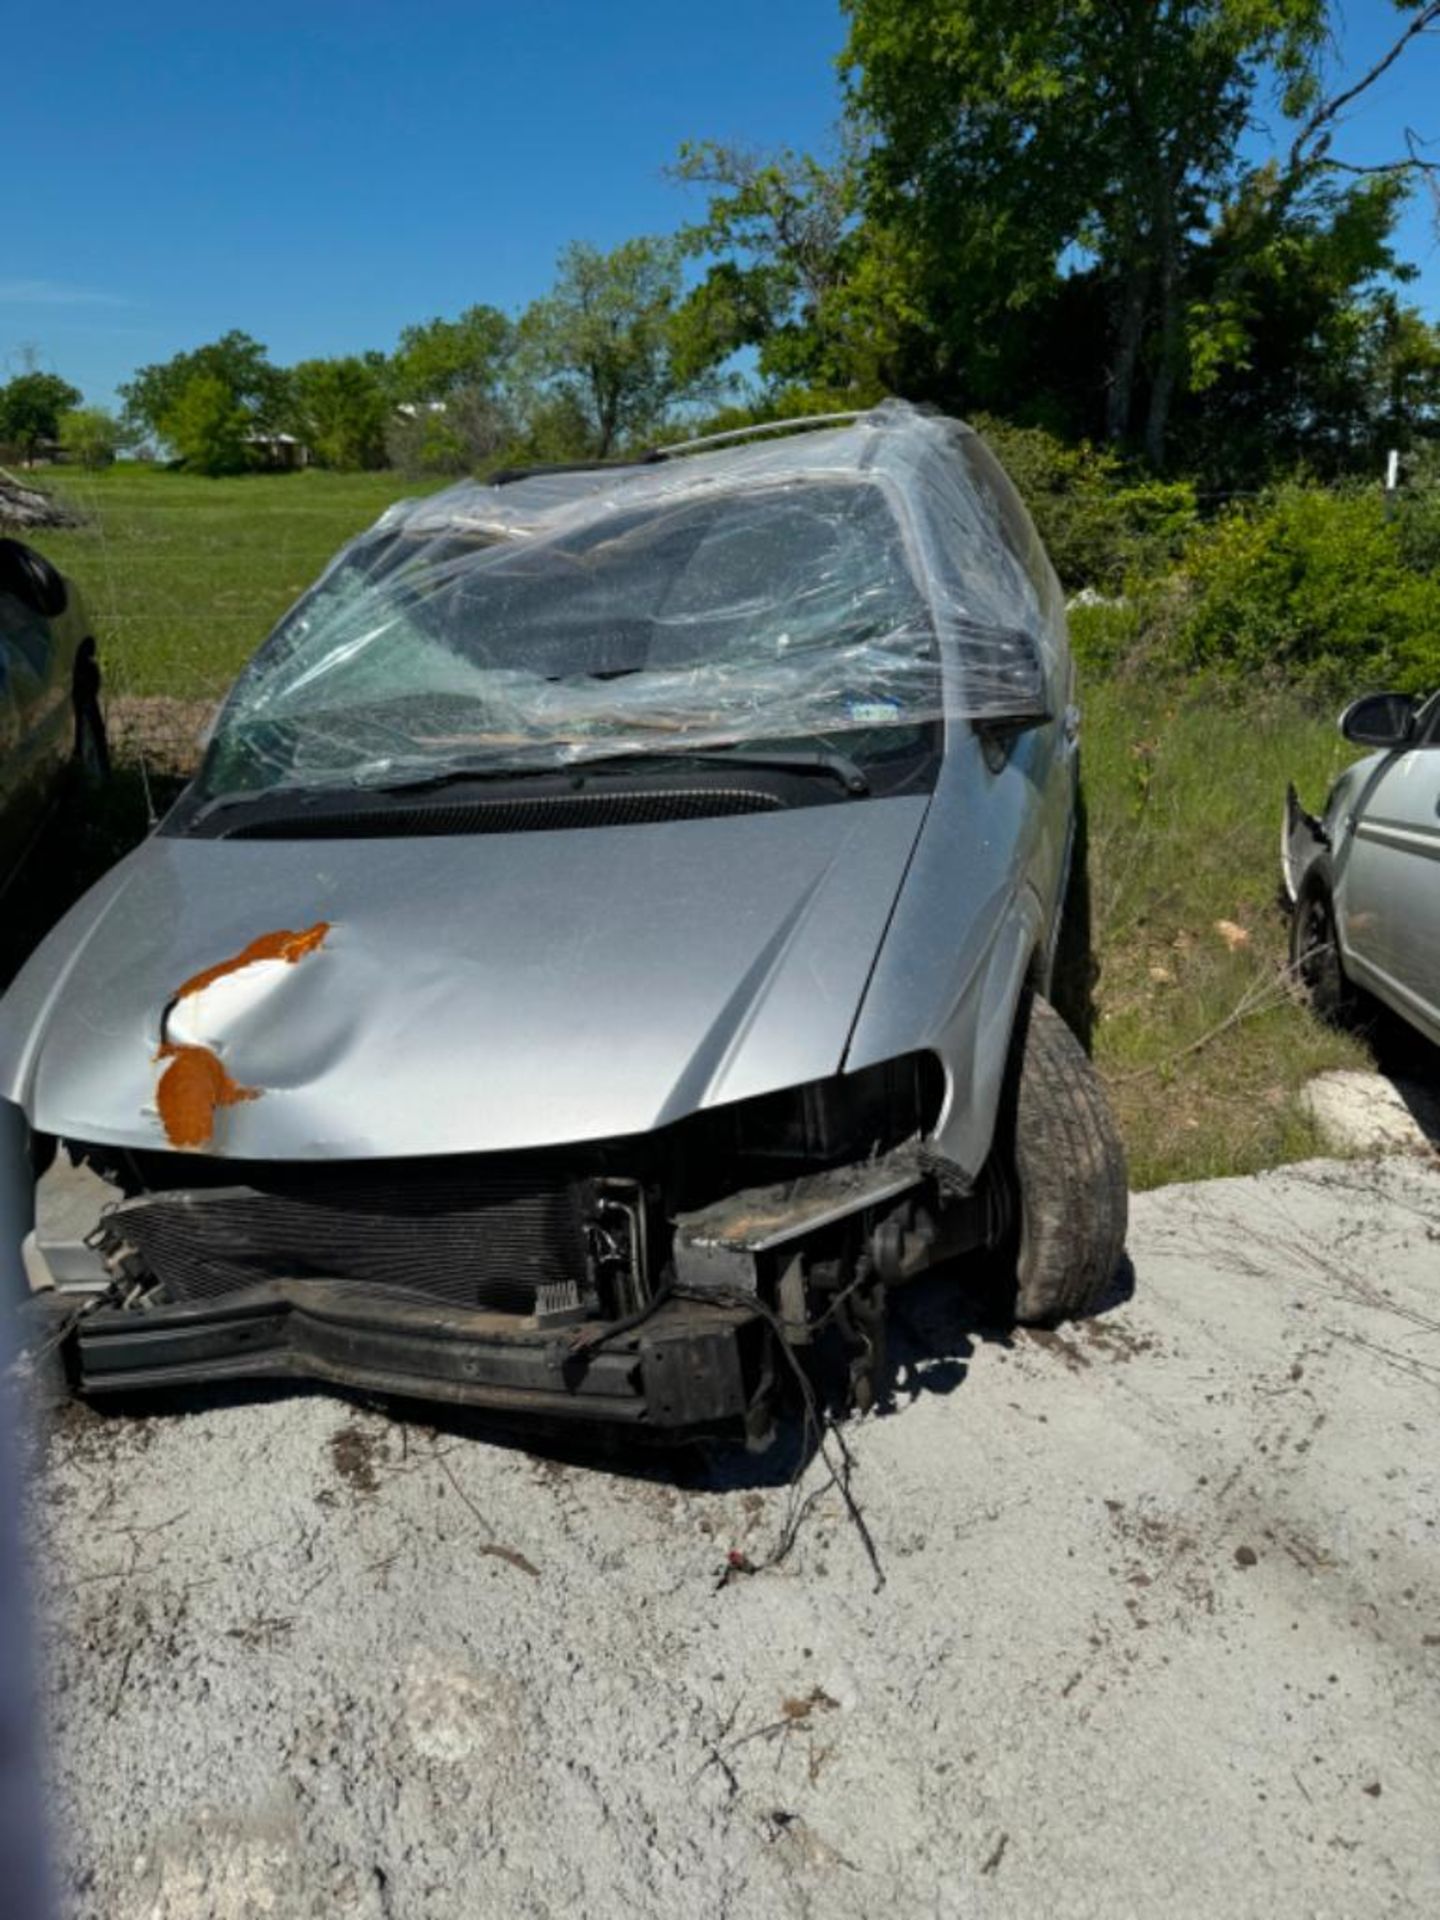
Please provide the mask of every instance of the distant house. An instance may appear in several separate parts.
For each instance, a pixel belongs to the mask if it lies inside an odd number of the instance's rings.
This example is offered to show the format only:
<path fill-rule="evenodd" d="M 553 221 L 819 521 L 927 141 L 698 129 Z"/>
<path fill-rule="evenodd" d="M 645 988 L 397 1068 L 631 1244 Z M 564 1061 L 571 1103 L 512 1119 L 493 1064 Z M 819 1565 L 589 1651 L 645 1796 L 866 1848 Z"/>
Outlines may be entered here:
<path fill-rule="evenodd" d="M 64 452 L 56 438 L 42 437 L 31 449 L 16 443 L 0 442 L 0 464 L 31 467 L 55 465 L 66 458 Z"/>
<path fill-rule="evenodd" d="M 280 471 L 304 468 L 312 463 L 311 449 L 295 436 L 287 433 L 253 430 L 245 435 L 245 441 L 257 463 L 269 470 Z"/>

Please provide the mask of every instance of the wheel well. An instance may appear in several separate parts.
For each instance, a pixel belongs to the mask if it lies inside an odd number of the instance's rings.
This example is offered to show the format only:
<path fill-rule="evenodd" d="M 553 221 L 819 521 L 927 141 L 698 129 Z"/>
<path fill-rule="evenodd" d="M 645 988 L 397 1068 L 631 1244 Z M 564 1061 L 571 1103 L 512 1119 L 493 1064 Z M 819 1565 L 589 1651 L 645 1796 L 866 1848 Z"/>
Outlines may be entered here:
<path fill-rule="evenodd" d="M 1333 908 L 1333 876 L 1327 860 L 1322 855 L 1312 862 L 1300 879 L 1296 896 L 1296 908 L 1318 897 L 1324 897 L 1330 901 Z"/>

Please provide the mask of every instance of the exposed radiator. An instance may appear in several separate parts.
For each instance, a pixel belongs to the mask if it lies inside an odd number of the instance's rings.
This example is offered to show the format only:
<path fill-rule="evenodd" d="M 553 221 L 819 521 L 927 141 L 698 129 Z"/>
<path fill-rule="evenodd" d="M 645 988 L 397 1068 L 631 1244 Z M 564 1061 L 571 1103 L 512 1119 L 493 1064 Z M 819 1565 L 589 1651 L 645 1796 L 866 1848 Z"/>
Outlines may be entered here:
<path fill-rule="evenodd" d="M 255 1184 L 152 1192 L 116 1208 L 107 1219 L 110 1244 L 128 1243 L 174 1299 L 210 1299 L 267 1278 L 344 1278 L 420 1293 L 455 1305 L 529 1314 L 534 1310 L 537 1287 L 586 1279 L 586 1184 L 551 1163 L 530 1157 L 455 1163 L 357 1163 L 345 1166 L 244 1168 Z"/>

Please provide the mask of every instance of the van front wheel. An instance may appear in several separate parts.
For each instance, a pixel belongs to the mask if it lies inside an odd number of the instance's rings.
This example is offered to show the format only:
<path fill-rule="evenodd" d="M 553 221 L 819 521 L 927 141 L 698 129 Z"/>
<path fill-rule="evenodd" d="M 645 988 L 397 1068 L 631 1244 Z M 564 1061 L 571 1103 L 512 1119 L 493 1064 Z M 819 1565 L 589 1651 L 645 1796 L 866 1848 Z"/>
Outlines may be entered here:
<path fill-rule="evenodd" d="M 1078 1040 L 1047 1001 L 1033 996 L 1021 1007 L 997 1149 L 1004 1154 L 1015 1208 L 1008 1249 L 1013 1258 L 1014 1318 L 1022 1324 L 1046 1326 L 1094 1312 L 1106 1302 L 1123 1255 L 1128 1216 L 1128 1182 L 1124 1150 L 1104 1088 Z"/>

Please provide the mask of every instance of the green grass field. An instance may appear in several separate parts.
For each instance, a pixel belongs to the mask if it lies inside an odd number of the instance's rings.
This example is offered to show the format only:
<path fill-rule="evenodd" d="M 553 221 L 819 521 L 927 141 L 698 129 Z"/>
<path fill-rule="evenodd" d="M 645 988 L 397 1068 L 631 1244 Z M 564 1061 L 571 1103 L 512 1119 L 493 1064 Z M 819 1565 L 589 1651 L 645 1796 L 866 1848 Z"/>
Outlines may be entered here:
<path fill-rule="evenodd" d="M 1197 685 L 1179 694 L 1144 682 L 1093 677 L 1085 688 L 1084 770 L 1089 812 L 1092 915 L 1098 968 L 1094 1047 L 1127 1134 L 1135 1185 L 1253 1170 L 1320 1150 L 1296 1097 L 1307 1078 L 1326 1067 L 1364 1063 L 1358 1043 L 1317 1027 L 1280 984 L 1286 934 L 1276 903 L 1279 815 L 1288 776 L 1316 803 L 1348 752 L 1330 720 L 1294 699 L 1268 694 L 1245 706 Z M 112 693 L 131 699 L 213 700 L 280 614 L 346 539 L 413 486 L 389 474 L 349 476 L 316 472 L 215 481 L 134 467 L 58 481 L 92 518 L 84 529 L 45 537 L 41 544 L 80 584 L 90 603 Z M 1195 1050 L 1185 1051 L 1253 999 L 1259 1008 Z"/>
<path fill-rule="evenodd" d="M 342 542 L 371 523 L 393 500 L 428 489 L 392 473 L 339 474 L 315 471 L 209 480 L 133 462 L 91 474 L 67 469 L 45 478 L 88 516 L 82 528 L 46 534 L 39 543 L 48 556 L 80 584 L 100 638 L 109 685 L 117 694 L 205 699 L 224 687 L 289 604 L 314 579 Z"/>

